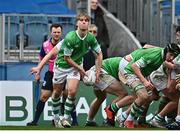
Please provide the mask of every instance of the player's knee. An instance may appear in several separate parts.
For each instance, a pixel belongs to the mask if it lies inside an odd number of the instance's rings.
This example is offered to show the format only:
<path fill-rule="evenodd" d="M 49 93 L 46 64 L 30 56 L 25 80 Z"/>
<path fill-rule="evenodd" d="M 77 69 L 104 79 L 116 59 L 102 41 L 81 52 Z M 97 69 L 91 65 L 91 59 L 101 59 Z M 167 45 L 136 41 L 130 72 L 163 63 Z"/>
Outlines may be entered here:
<path fill-rule="evenodd" d="M 76 94 L 76 90 L 68 90 L 68 96 L 70 96 L 74 97 Z"/>
<path fill-rule="evenodd" d="M 142 92 L 140 96 L 139 94 L 140 99 L 145 102 L 146 101 L 148 101 L 149 97 L 147 93 L 145 92 L 143 92 L 143 94 Z"/>
<path fill-rule="evenodd" d="M 56 98 L 60 97 L 61 93 L 59 91 L 53 90 L 52 97 L 52 98 Z"/>
<path fill-rule="evenodd" d="M 117 91 L 116 94 L 116 96 L 120 97 L 124 97 L 128 95 L 128 92 L 124 90 L 120 90 L 122 91 Z"/>
<path fill-rule="evenodd" d="M 39 99 L 43 102 L 45 102 L 49 99 L 46 97 L 41 97 L 41 99 Z"/>
<path fill-rule="evenodd" d="M 46 102 L 48 100 L 49 96 L 48 95 L 45 95 L 41 96 L 40 100 L 43 102 Z"/>

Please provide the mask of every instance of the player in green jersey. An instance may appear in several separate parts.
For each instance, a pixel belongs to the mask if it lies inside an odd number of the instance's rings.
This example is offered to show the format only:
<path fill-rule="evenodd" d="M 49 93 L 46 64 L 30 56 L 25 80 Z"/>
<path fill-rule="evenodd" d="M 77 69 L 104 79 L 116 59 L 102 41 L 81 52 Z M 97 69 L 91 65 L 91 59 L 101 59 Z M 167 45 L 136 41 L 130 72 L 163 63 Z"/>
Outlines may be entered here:
<path fill-rule="evenodd" d="M 161 48 L 153 48 L 143 49 L 145 48 L 138 49 L 131 53 L 131 59 L 127 65 L 124 70 L 124 74 L 127 81 L 127 83 L 132 91 L 136 94 L 137 98 L 136 99 L 132 105 L 130 114 L 125 122 L 125 126 L 129 128 L 134 128 L 134 117 L 138 117 L 139 114 L 140 116 L 144 107 L 141 105 L 143 105 L 148 101 L 149 97 L 147 91 L 147 90 L 151 90 L 154 88 L 151 82 L 148 81 L 145 77 L 149 76 L 151 72 L 159 68 L 163 61 L 171 61 L 175 58 L 174 57 L 178 55 L 180 51 L 179 47 L 175 44 L 169 44 L 165 49 Z M 117 101 L 117 103 L 106 108 L 106 112 L 108 120 L 111 121 L 113 115 L 117 112 L 119 107 Z M 112 107 L 114 107 L 114 109 L 117 109 L 116 112 L 112 111 Z M 110 113 L 111 111 L 111 115 L 109 115 Z"/>
<path fill-rule="evenodd" d="M 32 69 L 31 72 L 34 73 L 38 74 L 44 64 L 50 56 L 55 54 L 58 53 L 58 55 L 56 59 L 54 68 L 53 85 L 52 102 L 53 112 L 55 116 L 55 123 L 56 121 L 64 127 L 71 127 L 71 125 L 69 122 L 70 114 L 74 106 L 76 93 L 79 85 L 80 78 L 83 78 L 86 74 L 84 70 L 82 65 L 83 57 L 89 50 L 90 47 L 96 54 L 96 60 L 95 64 L 96 70 L 96 81 L 100 80 L 99 79 L 100 72 L 102 60 L 102 54 L 101 49 L 96 39 L 93 35 L 93 34 L 88 32 L 89 19 L 90 19 L 88 15 L 84 13 L 79 13 L 76 18 L 77 29 L 78 30 L 69 32 L 65 37 L 61 47 L 59 51 L 56 49 L 52 50 L 52 52 L 45 58 L 41 62 L 36 69 Z M 68 91 L 68 96 L 65 103 L 65 109 L 63 118 L 60 121 L 59 116 L 59 105 L 55 104 L 60 100 L 60 95 L 64 86 L 65 82 L 65 80 L 67 85 Z"/>
<path fill-rule="evenodd" d="M 124 123 L 127 128 L 134 128 L 134 117 L 137 117 L 142 114 L 141 110 L 144 110 L 142 105 L 146 104 L 149 98 L 148 93 L 148 91 L 153 89 L 154 87 L 152 83 L 145 78 L 146 77 L 150 75 L 151 73 L 152 72 L 160 67 L 164 60 L 165 61 L 171 62 L 180 52 L 180 51 L 179 47 L 175 44 L 168 44 L 166 48 L 165 49 L 161 48 L 149 48 L 145 49 L 143 48 L 138 51 L 135 51 L 131 53 L 133 59 L 129 63 L 125 68 L 125 73 L 126 71 L 125 78 L 127 79 L 127 83 L 132 90 L 133 91 L 136 93 L 137 97 L 133 104 L 132 104 L 130 113 L 125 122 L 126 123 Z"/>
<path fill-rule="evenodd" d="M 134 97 L 128 94 L 124 87 L 123 86 L 122 82 L 119 79 L 119 64 L 122 59 L 121 57 L 112 57 L 114 58 L 110 58 L 103 60 L 102 65 L 99 81 L 94 83 L 93 84 L 94 93 L 96 97 L 92 102 L 90 106 L 90 108 L 85 126 L 97 126 L 97 125 L 94 120 L 94 118 L 99 108 L 104 100 L 105 100 L 107 92 L 108 93 L 117 96 L 113 101 L 113 103 L 118 101 L 121 100 L 122 102 L 122 104 L 126 105 L 130 104 L 134 101 Z M 112 123 L 107 123 L 108 125 L 106 126 L 115 126 L 115 122 L 113 121 L 110 122 Z M 94 66 L 89 70 L 86 72 L 93 72 L 95 71 L 95 67 Z M 83 82 L 86 84 L 86 81 Z"/>
<path fill-rule="evenodd" d="M 156 89 L 164 94 L 164 95 L 160 98 L 164 100 L 159 102 L 164 102 L 163 107 L 161 103 L 158 112 L 150 122 L 150 124 L 156 127 L 165 128 L 165 124 L 166 125 L 174 120 L 176 114 L 178 103 L 178 102 L 180 95 L 178 91 L 176 89 L 176 84 L 180 81 L 178 80 L 180 77 L 179 78 L 180 68 L 180 55 L 178 55 L 173 61 L 172 63 L 169 64 L 169 66 L 171 65 L 171 70 L 167 72 L 167 68 L 160 66 L 164 68 L 160 68 L 156 71 L 152 73 L 151 73 L 150 77 L 153 84 L 156 85 Z M 165 119 L 165 116 L 167 116 L 167 119 Z M 152 79 L 153 77 L 155 79 Z M 176 67 L 175 69 L 173 68 Z M 152 78 L 151 77 L 152 75 Z M 180 119 L 179 120 L 180 122 Z"/>

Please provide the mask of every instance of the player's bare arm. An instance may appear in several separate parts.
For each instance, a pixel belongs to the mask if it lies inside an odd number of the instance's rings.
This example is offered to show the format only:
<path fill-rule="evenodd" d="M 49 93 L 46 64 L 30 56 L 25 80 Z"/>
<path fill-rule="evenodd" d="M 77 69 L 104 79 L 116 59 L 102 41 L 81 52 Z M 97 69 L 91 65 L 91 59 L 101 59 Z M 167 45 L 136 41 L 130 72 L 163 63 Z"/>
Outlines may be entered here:
<path fill-rule="evenodd" d="M 132 68 L 134 72 L 138 77 L 144 85 L 148 91 L 149 90 L 150 90 L 154 88 L 151 82 L 147 81 L 147 80 L 142 74 L 139 68 L 136 64 L 135 62 L 133 65 L 132 63 Z"/>
<path fill-rule="evenodd" d="M 68 62 L 67 63 L 77 69 L 80 73 L 82 78 L 85 76 L 83 75 L 86 75 L 85 71 L 82 66 L 77 64 L 77 63 L 72 60 L 70 56 L 64 56 L 64 60 Z"/>
<path fill-rule="evenodd" d="M 145 48 L 152 48 L 157 47 L 159 46 L 155 46 L 150 44 L 146 44 L 142 47 Z"/>
<path fill-rule="evenodd" d="M 102 61 L 103 58 L 102 51 L 96 55 L 95 68 L 96 66 L 96 82 L 100 81 L 99 80 L 99 77 L 101 69 Z"/>
<path fill-rule="evenodd" d="M 58 54 L 58 51 L 56 47 L 54 47 L 41 61 L 38 65 L 38 66 L 31 68 L 30 73 L 31 71 L 31 74 L 39 75 L 41 70 L 46 63 L 47 63 L 50 58 Z"/>

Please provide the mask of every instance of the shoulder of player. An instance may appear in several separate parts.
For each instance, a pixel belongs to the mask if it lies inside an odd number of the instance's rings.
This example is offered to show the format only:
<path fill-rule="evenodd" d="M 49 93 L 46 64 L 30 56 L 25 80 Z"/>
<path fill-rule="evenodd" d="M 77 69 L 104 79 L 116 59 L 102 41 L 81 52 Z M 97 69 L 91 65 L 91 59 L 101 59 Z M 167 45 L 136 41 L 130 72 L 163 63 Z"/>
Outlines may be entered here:
<path fill-rule="evenodd" d="M 43 45 L 42 43 L 43 47 L 45 47 L 50 46 L 48 45 L 52 43 L 51 42 L 49 38 L 48 41 L 47 39 L 44 43 L 43 41 Z"/>
<path fill-rule="evenodd" d="M 96 39 L 94 35 L 92 33 L 88 32 L 87 35 L 87 39 L 91 41 L 92 40 L 93 42 L 95 38 Z"/>

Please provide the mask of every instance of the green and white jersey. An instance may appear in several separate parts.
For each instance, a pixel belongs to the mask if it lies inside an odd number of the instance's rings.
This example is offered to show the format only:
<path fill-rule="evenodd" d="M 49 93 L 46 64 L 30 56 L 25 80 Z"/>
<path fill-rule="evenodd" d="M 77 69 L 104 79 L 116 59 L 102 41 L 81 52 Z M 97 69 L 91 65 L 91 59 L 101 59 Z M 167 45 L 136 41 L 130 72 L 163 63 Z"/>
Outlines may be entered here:
<path fill-rule="evenodd" d="M 117 79 L 118 80 L 119 80 L 118 76 L 119 68 L 119 64 L 122 58 L 120 57 L 112 57 L 114 58 L 110 58 L 103 60 L 102 64 L 102 68 L 110 75 Z"/>
<path fill-rule="evenodd" d="M 133 63 L 137 63 L 135 64 L 140 68 L 141 72 L 145 77 L 150 75 L 152 71 L 153 71 L 159 68 L 160 66 L 163 62 L 163 48 L 155 47 L 157 48 L 141 48 L 136 50 L 131 53 L 132 58 L 133 58 L 131 62 L 129 62 L 127 66 L 125 68 L 126 73 L 133 74 L 134 74 L 134 72 L 131 66 L 132 66 Z"/>
<path fill-rule="evenodd" d="M 178 65 L 178 68 L 177 69 L 172 71 L 173 72 L 175 72 L 174 76 L 175 78 L 177 74 L 180 74 L 180 55 L 178 55 L 173 61 L 174 64 Z"/>
<path fill-rule="evenodd" d="M 71 31 L 66 35 L 63 43 L 62 46 L 59 51 L 58 56 L 55 62 L 55 64 L 57 67 L 66 68 L 70 68 L 71 66 L 64 60 L 64 56 L 70 56 L 73 61 L 80 65 L 81 64 L 83 60 L 83 56 L 91 49 L 96 53 L 100 53 L 101 49 L 100 46 L 97 41 L 93 34 L 88 32 L 84 38 L 82 38 L 78 35 L 77 31 Z"/>
<path fill-rule="evenodd" d="M 180 67 L 180 55 L 178 55 L 173 61 L 174 64 L 178 64 Z"/>

